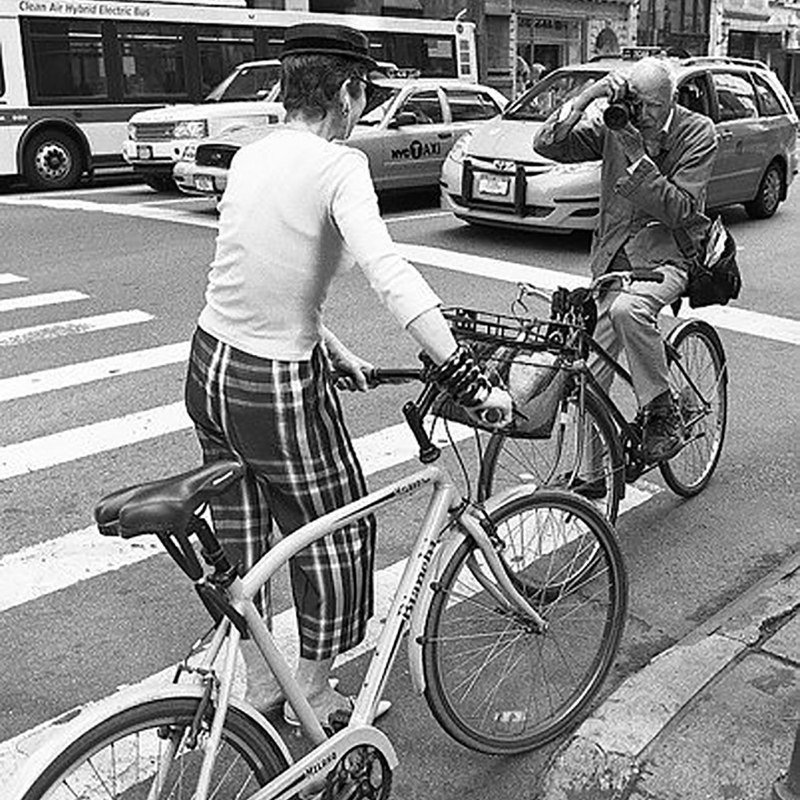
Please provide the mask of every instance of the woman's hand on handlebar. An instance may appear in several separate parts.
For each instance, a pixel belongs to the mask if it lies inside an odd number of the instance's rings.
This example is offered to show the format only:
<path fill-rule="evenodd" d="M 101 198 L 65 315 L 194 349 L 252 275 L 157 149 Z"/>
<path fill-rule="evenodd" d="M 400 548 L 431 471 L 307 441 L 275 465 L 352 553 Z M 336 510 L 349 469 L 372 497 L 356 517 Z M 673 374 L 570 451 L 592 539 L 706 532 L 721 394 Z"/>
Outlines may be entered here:
<path fill-rule="evenodd" d="M 334 362 L 332 358 L 332 365 L 334 369 L 334 384 L 337 389 L 344 391 L 357 391 L 366 392 L 369 387 L 369 379 L 374 370 L 373 365 L 348 351 L 347 355 L 341 354 Z"/>
<path fill-rule="evenodd" d="M 480 405 L 465 410 L 481 424 L 500 429 L 511 423 L 513 412 L 513 402 L 509 393 L 501 387 L 493 386 L 489 395 Z"/>

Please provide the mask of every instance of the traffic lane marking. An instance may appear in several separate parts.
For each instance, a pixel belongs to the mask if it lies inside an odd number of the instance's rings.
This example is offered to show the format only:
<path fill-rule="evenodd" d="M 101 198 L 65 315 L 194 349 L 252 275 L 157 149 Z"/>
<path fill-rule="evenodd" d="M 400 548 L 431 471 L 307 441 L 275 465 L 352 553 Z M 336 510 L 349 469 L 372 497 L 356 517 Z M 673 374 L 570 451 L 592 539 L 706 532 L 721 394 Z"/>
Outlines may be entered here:
<path fill-rule="evenodd" d="M 528 283 L 543 289 L 553 290 L 561 286 L 571 289 L 588 285 L 588 278 L 581 276 L 488 257 L 451 251 L 423 245 L 398 244 L 401 254 L 415 263 L 513 283 Z M 746 309 L 718 306 L 699 309 L 686 309 L 681 318 L 697 318 L 702 319 L 717 327 L 762 338 L 796 345 L 800 343 L 800 321 L 766 314 Z"/>
<path fill-rule="evenodd" d="M 37 294 L 19 296 L 12 298 L 0 299 L 0 313 L 8 312 L 26 309 L 37 308 L 88 299 L 90 296 L 76 290 L 63 290 Z"/>
<path fill-rule="evenodd" d="M 0 347 L 10 347 L 68 335 L 87 333 L 146 322 L 154 319 L 153 315 L 135 309 L 130 311 L 116 312 L 93 316 L 9 330 L 0 332 Z"/>
<path fill-rule="evenodd" d="M 570 289 L 588 285 L 588 277 L 488 257 L 420 245 L 398 243 L 399 251 L 408 259 L 416 263 L 513 283 L 526 282 L 550 290 L 563 286 Z M 696 310 L 686 309 L 681 318 L 700 318 L 715 326 L 737 332 L 791 344 L 800 344 L 800 321 L 778 317 L 744 309 L 715 306 Z M 217 219 L 204 219 L 189 213 L 117 204 L 99 204 L 88 201 L 50 199 L 37 196 L 29 200 L 23 197 L 0 198 L 0 203 L 19 205 L 36 205 L 61 210 L 74 210 L 114 214 L 217 229 Z M 402 220 L 388 219 L 389 223 Z"/>

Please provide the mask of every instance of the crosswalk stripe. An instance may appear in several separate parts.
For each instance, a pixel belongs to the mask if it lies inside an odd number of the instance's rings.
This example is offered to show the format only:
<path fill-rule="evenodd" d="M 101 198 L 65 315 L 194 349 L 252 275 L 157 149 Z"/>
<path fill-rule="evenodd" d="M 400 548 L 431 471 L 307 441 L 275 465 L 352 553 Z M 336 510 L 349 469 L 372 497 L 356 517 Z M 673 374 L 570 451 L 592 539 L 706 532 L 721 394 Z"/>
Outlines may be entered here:
<path fill-rule="evenodd" d="M 20 276 L 10 273 L 0 273 L 0 285 L 12 284 L 24 282 L 28 282 L 28 278 Z"/>
<path fill-rule="evenodd" d="M 588 277 L 581 276 L 488 257 L 450 251 L 422 245 L 398 244 L 399 249 L 404 256 L 415 263 L 514 283 L 525 282 L 550 291 L 562 285 L 569 289 L 588 285 Z M 700 309 L 691 309 L 684 302 L 680 316 L 703 319 L 716 327 L 763 338 L 793 344 L 800 344 L 800 321 L 765 314 L 741 308 L 717 306 Z M 664 309 L 667 315 L 671 314 L 670 309 Z"/>
<path fill-rule="evenodd" d="M 121 354 L 10 377 L 0 380 L 0 403 L 51 391 L 80 385 L 135 372 L 188 361 L 189 349 L 189 341 L 177 343 Z"/>
<path fill-rule="evenodd" d="M 0 347 L 16 346 L 73 334 L 80 334 L 93 332 L 145 322 L 153 319 L 153 315 L 137 310 L 110 313 L 58 322 L 39 325 L 0 332 Z"/>
<path fill-rule="evenodd" d="M 87 299 L 89 299 L 89 295 L 73 290 L 65 290 L 31 295 L 26 295 L 14 298 L 0 299 L 0 312 L 6 312 L 47 306 Z"/>
<path fill-rule="evenodd" d="M 0 558 L 0 613 L 73 584 L 145 559 L 161 551 L 161 546 L 150 537 L 142 537 L 133 542 L 100 536 L 93 525 L 20 550 Z M 365 474 L 372 475 L 415 458 L 417 453 L 416 442 L 405 424 L 401 423 L 358 438 L 354 443 Z M 181 408 L 176 405 L 164 407 L 164 418 L 152 427 L 145 427 L 140 419 L 129 422 L 131 426 L 122 437 L 128 442 L 132 436 L 161 435 L 170 424 L 187 429 L 191 423 Z M 3 468 L 0 478 L 5 478 L 14 469 L 19 473 L 25 466 L 42 468 L 51 465 L 41 461 L 34 466 L 31 455 L 39 451 L 46 455 L 51 444 L 35 439 L 26 463 L 21 457 L 16 463 L 1 461 Z M 90 441 L 97 435 L 102 439 L 106 434 L 87 433 L 86 429 L 78 429 L 76 435 L 57 447 L 67 453 L 81 441 Z M 473 434 L 466 426 L 450 425 L 450 433 L 456 442 Z M 108 423 L 112 431 L 124 423 L 120 419 Z M 433 437 L 441 445 L 446 444 L 443 435 Z"/>

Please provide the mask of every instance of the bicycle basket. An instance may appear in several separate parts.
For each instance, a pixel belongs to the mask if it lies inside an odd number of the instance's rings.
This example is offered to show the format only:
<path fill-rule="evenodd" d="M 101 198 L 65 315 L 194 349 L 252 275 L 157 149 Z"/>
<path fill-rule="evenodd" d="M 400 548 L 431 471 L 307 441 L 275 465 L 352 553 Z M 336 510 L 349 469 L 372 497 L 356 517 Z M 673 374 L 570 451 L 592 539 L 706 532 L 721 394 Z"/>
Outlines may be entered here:
<path fill-rule="evenodd" d="M 574 326 L 550 320 L 524 319 L 458 307 L 443 309 L 444 316 L 450 324 L 456 340 L 469 347 L 494 384 L 507 387 L 514 400 L 517 413 L 511 427 L 502 430 L 505 434 L 517 438 L 548 438 L 551 433 L 568 373 L 562 367 L 562 350 L 567 342 L 571 341 Z M 474 427 L 487 428 L 471 418 L 464 409 L 443 395 L 434 406 L 433 412 L 441 417 Z"/>

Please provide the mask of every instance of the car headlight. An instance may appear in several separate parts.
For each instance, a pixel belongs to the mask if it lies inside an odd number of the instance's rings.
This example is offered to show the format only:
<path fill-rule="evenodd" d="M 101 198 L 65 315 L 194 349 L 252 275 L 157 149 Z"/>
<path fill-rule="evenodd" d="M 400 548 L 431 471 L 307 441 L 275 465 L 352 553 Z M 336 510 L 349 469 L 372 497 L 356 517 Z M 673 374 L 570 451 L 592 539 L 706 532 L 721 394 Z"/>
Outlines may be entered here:
<path fill-rule="evenodd" d="M 132 123 L 128 123 L 127 128 L 127 135 L 130 140 L 135 140 L 137 136 L 137 126 Z"/>
<path fill-rule="evenodd" d="M 473 134 L 470 132 L 464 134 L 458 139 L 456 141 L 449 153 L 448 158 L 457 163 L 461 163 L 466 155 L 467 153 L 467 149 L 471 141 Z"/>
<path fill-rule="evenodd" d="M 196 145 L 192 144 L 183 149 L 180 160 L 186 162 L 194 162 L 196 158 Z"/>
<path fill-rule="evenodd" d="M 203 120 L 185 121 L 177 122 L 174 127 L 173 134 L 175 138 L 194 138 L 192 139 L 204 138 L 208 135 L 207 120 Z"/>

